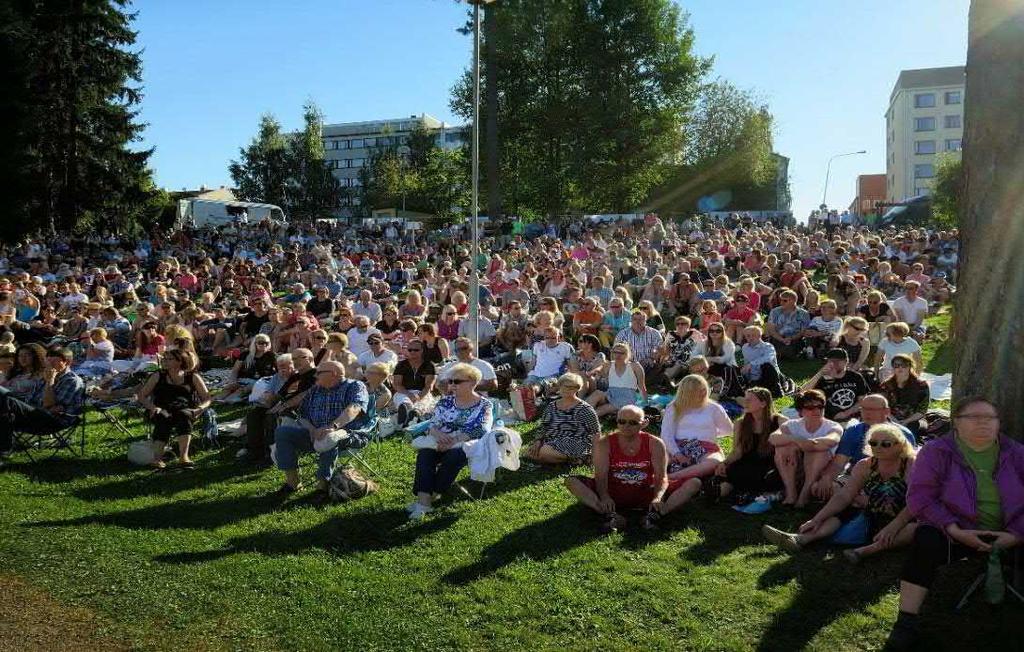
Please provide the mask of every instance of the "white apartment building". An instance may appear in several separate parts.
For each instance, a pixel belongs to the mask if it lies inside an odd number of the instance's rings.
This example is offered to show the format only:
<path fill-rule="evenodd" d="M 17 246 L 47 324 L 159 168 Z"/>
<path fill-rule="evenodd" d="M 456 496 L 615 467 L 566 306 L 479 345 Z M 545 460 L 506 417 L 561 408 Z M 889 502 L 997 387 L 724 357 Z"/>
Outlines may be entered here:
<path fill-rule="evenodd" d="M 409 134 L 420 124 L 434 134 L 437 146 L 447 149 L 457 149 L 467 142 L 468 132 L 467 127 L 451 125 L 426 114 L 401 118 L 332 124 L 325 124 L 322 130 L 328 165 L 344 188 L 358 187 L 360 183 L 359 174 L 361 169 L 368 164 L 374 152 L 390 147 L 397 147 L 399 153 L 408 153 Z M 346 199 L 344 208 L 351 206 Z M 351 201 L 358 202 L 358 198 L 354 196 Z"/>
<path fill-rule="evenodd" d="M 944 152 L 960 152 L 963 133 L 963 107 L 965 83 L 965 66 L 902 70 L 891 93 L 886 119 L 887 156 L 886 161 L 886 179 L 887 201 L 896 202 L 930 192 L 935 174 L 936 156 Z"/>

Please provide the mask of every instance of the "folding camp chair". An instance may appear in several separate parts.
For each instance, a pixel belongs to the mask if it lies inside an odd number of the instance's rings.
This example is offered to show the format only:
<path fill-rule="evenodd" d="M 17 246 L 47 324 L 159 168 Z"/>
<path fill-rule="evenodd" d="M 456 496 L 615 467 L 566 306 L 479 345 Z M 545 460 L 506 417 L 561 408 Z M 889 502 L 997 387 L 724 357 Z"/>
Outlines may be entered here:
<path fill-rule="evenodd" d="M 378 443 L 382 441 L 381 430 L 379 426 L 379 420 L 375 416 L 366 428 L 361 429 L 357 431 L 350 431 L 350 435 L 354 436 L 360 443 L 356 445 L 350 445 L 339 450 L 339 463 L 344 457 L 352 460 L 361 465 L 368 471 L 379 478 L 383 476 L 370 465 L 365 456 L 365 449 L 372 444 Z"/>
<path fill-rule="evenodd" d="M 1024 603 L 1024 560 L 1024 550 L 1018 546 L 1004 552 L 1003 567 L 1004 572 L 1009 570 L 1009 576 L 1004 575 L 1007 597 L 1015 597 L 1019 602 Z M 970 584 L 954 608 L 958 612 L 964 608 L 975 593 L 983 587 L 987 576 L 987 570 L 983 570 Z"/>
<path fill-rule="evenodd" d="M 32 462 L 38 461 L 36 455 L 48 458 L 54 456 L 62 450 L 69 450 L 73 455 L 84 456 L 85 450 L 86 426 L 85 412 L 77 417 L 73 423 L 59 430 L 43 433 L 34 433 L 25 431 L 15 432 L 14 436 L 15 448 L 22 450 Z"/>

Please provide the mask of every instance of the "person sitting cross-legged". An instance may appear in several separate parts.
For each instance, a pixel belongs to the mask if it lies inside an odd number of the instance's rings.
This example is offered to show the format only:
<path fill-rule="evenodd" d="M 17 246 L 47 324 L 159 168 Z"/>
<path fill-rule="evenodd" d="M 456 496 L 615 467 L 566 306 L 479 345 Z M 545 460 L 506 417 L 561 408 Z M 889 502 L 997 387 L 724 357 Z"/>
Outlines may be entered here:
<path fill-rule="evenodd" d="M 658 520 L 678 507 L 693 495 L 680 490 L 685 481 L 670 482 L 667 473 L 668 455 L 664 444 L 658 437 L 642 430 L 648 422 L 642 409 L 634 405 L 621 408 L 617 415 L 617 430 L 596 441 L 593 453 L 594 477 L 568 476 L 565 481 L 568 489 L 580 502 L 603 517 L 602 532 L 611 533 L 626 526 L 625 510 L 645 510 L 644 529 L 653 529 Z"/>
<path fill-rule="evenodd" d="M 775 447 L 777 464 L 785 489 L 784 504 L 804 507 L 810 499 L 812 487 L 822 473 L 827 469 L 842 433 L 842 427 L 837 423 L 824 418 L 825 396 L 820 390 L 808 390 L 797 395 L 793 404 L 801 418 L 788 420 L 768 440 Z M 797 468 L 800 463 L 803 468 L 803 483 L 799 486 Z"/>
<path fill-rule="evenodd" d="M 365 385 L 359 381 L 346 379 L 344 366 L 340 362 L 324 361 L 317 366 L 315 384 L 306 393 L 298 409 L 296 420 L 278 426 L 274 434 L 276 466 L 285 473 L 285 482 L 275 494 L 282 498 L 301 488 L 298 467 L 298 453 L 318 452 L 317 485 L 317 501 L 326 501 L 328 486 L 340 448 L 353 443 L 353 432 L 367 425 L 368 394 Z"/>
<path fill-rule="evenodd" d="M 703 478 L 713 475 L 724 457 L 717 440 L 733 434 L 733 424 L 723 408 L 710 398 L 710 389 L 706 379 L 692 373 L 681 380 L 675 396 L 665 409 L 662 422 L 661 438 L 669 454 L 669 480 L 684 480 L 683 488 L 690 498 L 700 492 Z"/>
<path fill-rule="evenodd" d="M 866 444 L 870 454 L 855 464 L 848 481 L 813 518 L 801 525 L 797 533 L 787 533 L 767 525 L 762 528 L 767 539 L 785 549 L 795 552 L 812 542 L 830 537 L 845 523 L 858 516 L 860 512 L 856 507 L 862 492 L 866 503 L 862 512 L 868 518 L 870 543 L 844 551 L 846 558 L 855 563 L 863 557 L 891 548 L 906 546 L 912 541 L 917 526 L 906 506 L 907 483 L 915 455 L 913 447 L 901 428 L 894 424 L 883 423 L 869 428 Z"/>

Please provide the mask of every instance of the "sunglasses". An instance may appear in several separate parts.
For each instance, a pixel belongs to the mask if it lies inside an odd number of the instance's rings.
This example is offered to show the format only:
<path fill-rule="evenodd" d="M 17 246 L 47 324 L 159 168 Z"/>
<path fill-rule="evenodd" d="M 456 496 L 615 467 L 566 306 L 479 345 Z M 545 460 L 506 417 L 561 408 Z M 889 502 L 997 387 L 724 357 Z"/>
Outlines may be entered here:
<path fill-rule="evenodd" d="M 873 440 L 868 441 L 868 446 L 872 448 L 878 448 L 878 447 L 887 449 L 895 446 L 895 442 L 888 440 L 881 441 Z"/>
<path fill-rule="evenodd" d="M 407 352 L 420 352 L 423 350 L 420 348 L 407 348 Z"/>
<path fill-rule="evenodd" d="M 724 333 L 724 330 L 720 329 L 710 329 L 709 328 L 708 333 Z"/>
<path fill-rule="evenodd" d="M 330 370 L 329 370 L 317 370 L 315 375 L 326 374 L 333 374 L 337 372 Z"/>
<path fill-rule="evenodd" d="M 451 379 L 450 378 L 449 383 L 456 384 L 468 383 L 473 382 L 472 379 L 464 378 L 460 378 L 458 379 Z"/>
<path fill-rule="evenodd" d="M 258 341 L 254 344 L 257 346 L 269 346 L 271 342 L 259 341 Z M 327 339 L 325 338 L 316 338 L 319 339 Z"/>
<path fill-rule="evenodd" d="M 641 421 L 637 420 L 621 419 L 617 419 L 616 423 L 621 426 L 627 425 L 632 426 L 637 426 L 641 425 Z"/>

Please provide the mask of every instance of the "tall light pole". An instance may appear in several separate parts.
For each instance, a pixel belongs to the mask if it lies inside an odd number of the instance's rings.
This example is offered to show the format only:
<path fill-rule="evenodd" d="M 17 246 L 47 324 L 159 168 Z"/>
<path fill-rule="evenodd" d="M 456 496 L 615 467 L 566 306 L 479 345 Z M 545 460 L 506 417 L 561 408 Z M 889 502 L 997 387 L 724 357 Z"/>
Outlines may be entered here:
<path fill-rule="evenodd" d="M 822 202 L 822 209 L 824 209 L 827 205 L 826 201 L 830 174 L 830 169 L 832 161 L 837 158 L 847 156 L 863 154 L 867 154 L 867 150 L 860 150 L 858 151 L 850 152 L 833 155 L 828 161 Z"/>
<path fill-rule="evenodd" d="M 479 120 L 480 98 L 480 6 L 489 4 L 495 0 L 466 0 L 474 6 L 473 15 L 473 119 L 471 148 L 472 188 L 471 198 L 472 214 L 472 235 L 470 291 L 469 311 L 473 326 L 472 335 L 474 349 L 479 355 L 480 285 L 478 269 L 479 247 Z"/>

